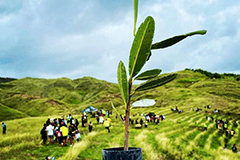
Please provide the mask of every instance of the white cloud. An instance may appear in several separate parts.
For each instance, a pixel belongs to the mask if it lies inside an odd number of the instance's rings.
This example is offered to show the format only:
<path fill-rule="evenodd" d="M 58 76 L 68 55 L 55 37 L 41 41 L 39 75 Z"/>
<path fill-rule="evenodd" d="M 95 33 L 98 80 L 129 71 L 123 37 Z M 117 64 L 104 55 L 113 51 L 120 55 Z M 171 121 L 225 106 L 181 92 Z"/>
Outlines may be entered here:
<path fill-rule="evenodd" d="M 1 53 L 0 58 L 0 76 L 17 77 L 25 77 L 27 76 L 49 78 L 68 77 L 73 79 L 85 76 L 89 76 L 114 82 L 116 82 L 116 75 L 118 62 L 122 60 L 127 68 L 128 64 L 128 58 L 133 38 L 133 8 L 129 1 L 113 1 L 107 4 L 100 1 L 52 1 L 43 0 L 39 1 L 19 1 L 13 4 L 0 3 L 5 8 L 4 12 L 0 12 L 0 49 Z M 154 42 L 160 41 L 166 38 L 176 35 L 207 28 L 208 32 L 205 36 L 196 36 L 190 37 L 171 47 L 162 50 L 154 51 L 150 60 L 143 69 L 160 68 L 165 72 L 171 72 L 188 68 L 200 68 L 214 72 L 228 71 L 237 73 L 240 69 L 237 61 L 240 57 L 238 55 L 240 38 L 239 23 L 240 2 L 221 2 L 214 0 L 203 1 L 197 0 L 196 1 L 186 0 L 180 1 L 173 0 L 169 1 L 139 1 L 139 7 L 138 26 L 143 22 L 146 16 L 150 15 L 154 17 L 156 25 Z"/>

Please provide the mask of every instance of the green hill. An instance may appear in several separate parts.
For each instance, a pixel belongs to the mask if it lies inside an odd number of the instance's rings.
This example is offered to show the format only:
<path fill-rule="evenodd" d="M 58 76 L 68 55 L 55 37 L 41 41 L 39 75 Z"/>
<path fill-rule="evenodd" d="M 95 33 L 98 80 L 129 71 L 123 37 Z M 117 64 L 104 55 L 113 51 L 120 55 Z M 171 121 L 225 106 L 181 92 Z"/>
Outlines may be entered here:
<path fill-rule="evenodd" d="M 1 121 L 14 119 L 27 117 L 27 114 L 21 112 L 5 106 L 1 104 L 0 105 L 0 114 L 1 112 L 0 121 Z"/>
<path fill-rule="evenodd" d="M 73 80 L 66 78 L 53 79 L 49 79 L 27 78 L 19 79 L 9 82 L 0 83 L 0 103 L 8 107 L 25 113 L 30 116 L 38 116 L 58 114 L 64 113 L 68 112 L 77 113 L 84 108 L 89 105 L 93 105 L 99 108 L 110 108 L 109 100 L 113 100 L 117 106 L 121 104 L 120 94 L 118 92 L 118 88 L 117 84 L 113 84 L 108 82 L 89 77 L 84 77 L 77 79 Z"/>
<path fill-rule="evenodd" d="M 176 79 L 170 83 L 161 87 L 153 89 L 149 91 L 137 92 L 133 97 L 133 102 L 145 98 L 150 98 L 155 99 L 156 105 L 145 108 L 135 108 L 131 110 L 131 119 L 135 121 L 137 119 L 144 118 L 138 114 L 141 113 L 145 114 L 152 112 L 158 115 L 162 114 L 167 117 L 157 125 L 153 122 L 149 122 L 147 128 L 136 129 L 134 125 L 130 125 L 129 145 L 132 147 L 138 147 L 142 148 L 143 159 L 149 160 L 162 159 L 240 159 L 240 155 L 231 152 L 231 148 L 234 143 L 240 149 L 240 125 L 234 126 L 234 120 L 240 120 L 240 109 L 239 105 L 240 89 L 240 81 L 237 79 L 238 75 L 226 74 L 213 74 L 206 71 L 185 69 L 187 70 L 176 72 L 178 75 Z M 93 122 L 93 130 L 90 134 L 87 127 L 79 127 L 81 134 L 81 138 L 80 142 L 74 141 L 73 147 L 61 147 L 57 144 L 51 145 L 42 145 L 39 132 L 47 119 L 64 114 L 72 113 L 74 117 L 80 119 L 81 117 L 80 111 L 87 106 L 91 105 L 99 109 L 103 108 L 111 110 L 110 101 L 112 101 L 120 113 L 124 114 L 123 104 L 117 84 L 89 77 L 85 77 L 73 80 L 67 78 L 51 79 L 24 78 L 0 83 L 0 120 L 7 124 L 7 135 L 0 134 L 0 159 L 44 159 L 48 154 L 57 159 L 102 159 L 102 149 L 107 148 L 122 147 L 124 140 L 124 126 L 119 120 L 115 118 L 115 111 L 110 117 L 112 121 L 111 133 L 108 134 L 103 124 L 97 124 L 96 119 L 88 115 L 88 120 Z M 226 136 L 224 132 L 216 128 L 215 123 L 215 119 L 229 120 L 229 130 L 234 129 L 237 133 L 232 137 Z M 182 113 L 172 112 L 170 109 L 177 107 L 185 112 Z M 197 107 L 204 110 L 198 112 L 188 109 Z M 214 121 L 207 120 L 205 116 L 212 116 Z M 228 142 L 226 151 L 223 148 L 225 142 Z M 220 110 L 218 113 L 213 113 L 214 108 Z M 211 105 L 211 109 L 204 108 L 208 105 Z"/>
<path fill-rule="evenodd" d="M 29 116 L 42 116 L 55 115 L 65 113 L 77 113 L 81 110 L 89 105 L 91 105 L 99 109 L 111 109 L 110 102 L 111 100 L 116 107 L 121 107 L 123 103 L 119 92 L 118 85 L 103 80 L 99 80 L 91 77 L 85 77 L 73 80 L 67 78 L 47 79 L 31 78 L 27 77 L 22 79 L 15 79 L 8 82 L 0 82 L 0 103 L 9 108 Z M 156 104 L 155 107 L 195 107 L 203 108 L 207 105 L 211 105 L 213 109 L 218 109 L 229 115 L 237 116 L 240 112 L 239 108 L 240 96 L 240 82 L 235 78 L 239 75 L 229 74 L 213 74 L 209 72 L 201 70 L 195 70 L 185 69 L 187 70 L 175 72 L 178 74 L 176 79 L 167 85 L 148 91 L 136 93 L 133 97 L 133 101 L 145 98 L 151 98 L 156 100 Z"/>

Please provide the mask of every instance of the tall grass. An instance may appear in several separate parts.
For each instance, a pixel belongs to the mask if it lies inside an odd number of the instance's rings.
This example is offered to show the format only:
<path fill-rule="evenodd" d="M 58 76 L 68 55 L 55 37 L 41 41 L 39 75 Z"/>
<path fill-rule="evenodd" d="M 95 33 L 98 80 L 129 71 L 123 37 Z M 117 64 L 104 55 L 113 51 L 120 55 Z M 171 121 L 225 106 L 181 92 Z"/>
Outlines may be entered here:
<path fill-rule="evenodd" d="M 81 142 L 77 143 L 75 143 L 73 147 L 69 148 L 69 149 L 65 155 L 63 157 L 59 158 L 59 160 L 76 159 L 81 152 L 83 151 L 91 144 L 92 138 L 96 136 L 102 132 L 92 132 L 88 134 Z"/>
<path fill-rule="evenodd" d="M 152 144 L 148 144 L 147 136 L 146 134 L 150 132 L 147 130 L 143 130 L 139 135 L 135 137 L 135 141 L 140 145 L 138 146 L 142 148 L 144 153 L 146 154 L 146 158 L 150 160 L 153 159 L 151 160 L 157 159 L 161 159 L 162 156 L 160 155 L 159 154 L 155 149 L 154 151 Z"/>
<path fill-rule="evenodd" d="M 143 159 L 151 160 L 160 159 L 230 159 L 239 159 L 239 155 L 234 153 L 230 150 L 223 150 L 225 135 L 223 134 L 219 134 L 219 130 L 215 129 L 215 122 L 207 121 L 205 117 L 207 114 L 203 112 L 196 112 L 188 110 L 186 106 L 182 108 L 187 110 L 180 114 L 173 112 L 168 108 L 152 108 L 151 110 L 144 108 L 134 109 L 133 113 L 147 113 L 150 111 L 160 114 L 167 115 L 165 120 L 161 121 L 159 125 L 157 125 L 152 122 L 149 123 L 147 128 L 137 129 L 133 126 L 130 126 L 130 136 L 129 143 L 130 147 L 141 147 L 143 150 Z M 89 121 L 93 121 L 93 132 L 89 133 L 87 128 L 79 128 L 83 139 L 79 142 L 74 142 L 73 147 L 60 147 L 56 144 L 52 145 L 41 145 L 40 132 L 42 125 L 49 117 L 27 118 L 5 121 L 8 127 L 6 135 L 0 135 L 0 159 L 42 159 L 48 155 L 54 156 L 58 159 L 102 159 L 101 150 L 105 148 L 122 147 L 124 138 L 124 126 L 119 120 L 115 119 L 115 114 L 111 117 L 112 121 L 111 133 L 109 133 L 104 129 L 104 125 L 97 125 L 96 121 L 97 120 L 89 117 Z M 235 128 L 236 134 L 232 139 L 229 139 L 229 149 L 234 142 L 238 144 L 240 137 L 239 135 L 240 129 L 239 127 Z M 207 130 L 203 132 L 203 124 L 207 125 Z M 227 118 L 223 115 L 213 117 L 216 118 Z M 80 118 L 80 115 L 74 115 L 74 117 Z M 55 118 L 60 116 L 51 116 Z M 130 117 L 135 120 L 136 117 Z M 232 128 L 232 124 L 228 127 Z"/>

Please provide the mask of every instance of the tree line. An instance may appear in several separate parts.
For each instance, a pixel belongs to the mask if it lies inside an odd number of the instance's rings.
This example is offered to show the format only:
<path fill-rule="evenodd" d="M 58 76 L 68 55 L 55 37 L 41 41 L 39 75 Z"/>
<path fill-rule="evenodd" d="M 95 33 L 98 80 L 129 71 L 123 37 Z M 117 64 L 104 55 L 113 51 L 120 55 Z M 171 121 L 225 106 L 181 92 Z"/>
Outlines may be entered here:
<path fill-rule="evenodd" d="M 4 82 L 8 82 L 16 80 L 16 78 L 6 78 L 0 77 L 0 83 Z"/>
<path fill-rule="evenodd" d="M 214 72 L 216 73 L 212 73 L 205 70 L 199 69 L 193 69 L 187 68 L 184 70 L 190 70 L 194 72 L 198 72 L 207 76 L 208 78 L 213 79 L 219 79 L 227 77 L 232 77 L 236 80 L 239 81 L 240 79 L 240 74 L 229 73 L 225 73 L 221 74 Z"/>

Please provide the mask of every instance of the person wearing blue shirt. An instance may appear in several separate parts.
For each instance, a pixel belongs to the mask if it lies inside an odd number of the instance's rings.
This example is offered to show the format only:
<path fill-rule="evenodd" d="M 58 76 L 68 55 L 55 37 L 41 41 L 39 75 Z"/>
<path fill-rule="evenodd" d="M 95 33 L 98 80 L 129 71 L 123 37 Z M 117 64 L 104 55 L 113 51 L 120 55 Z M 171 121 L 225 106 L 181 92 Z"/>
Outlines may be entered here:
<path fill-rule="evenodd" d="M 237 148 L 235 143 L 232 148 L 232 151 L 235 153 L 237 153 Z"/>
<path fill-rule="evenodd" d="M 3 130 L 3 134 L 6 134 L 6 125 L 3 121 L 2 123 Z"/>
<path fill-rule="evenodd" d="M 70 113 L 68 117 L 69 121 L 72 119 L 72 115 Z"/>

